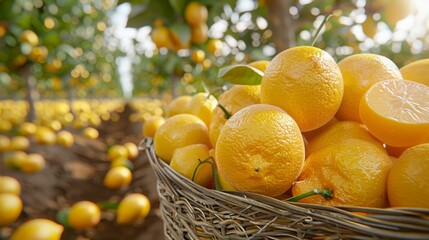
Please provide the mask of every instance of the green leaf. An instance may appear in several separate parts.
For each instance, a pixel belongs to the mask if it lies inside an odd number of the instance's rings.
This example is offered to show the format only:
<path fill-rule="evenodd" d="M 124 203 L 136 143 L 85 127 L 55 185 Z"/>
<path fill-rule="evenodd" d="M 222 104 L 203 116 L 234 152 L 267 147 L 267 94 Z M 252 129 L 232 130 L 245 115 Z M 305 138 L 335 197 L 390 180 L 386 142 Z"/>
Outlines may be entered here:
<path fill-rule="evenodd" d="M 177 15 L 183 15 L 183 13 L 188 1 L 186 0 L 169 0 L 169 2 L 172 7 L 175 11 Z"/>
<path fill-rule="evenodd" d="M 220 69 L 218 76 L 220 78 L 230 82 L 234 84 L 245 85 L 257 85 L 261 83 L 263 75 L 263 72 L 253 67 L 246 65 L 236 65 L 232 66 L 226 67 Z"/>
<path fill-rule="evenodd" d="M 167 1 L 169 0 L 150 0 L 145 4 L 132 4 L 132 11 L 129 16 L 127 24 L 127 27 L 135 28 L 139 28 L 145 26 L 152 25 L 156 19 L 164 19 L 167 21 L 172 22 L 176 21 L 176 16 L 175 11 Z"/>
<path fill-rule="evenodd" d="M 186 45 L 190 40 L 191 36 L 191 29 L 189 25 L 185 23 L 181 23 L 175 22 L 177 23 L 172 24 L 170 28 L 172 32 L 176 34 L 178 37 L 182 45 Z"/>
<path fill-rule="evenodd" d="M 116 210 L 118 208 L 119 204 L 120 203 L 110 200 L 105 200 L 107 201 L 102 201 L 97 203 L 98 206 L 103 210 L 109 210 L 107 209 Z"/>
<path fill-rule="evenodd" d="M 70 211 L 70 210 L 68 207 L 67 209 L 63 209 L 58 212 L 56 216 L 56 220 L 65 227 L 71 227 L 69 221 L 68 222 L 68 218 Z"/>

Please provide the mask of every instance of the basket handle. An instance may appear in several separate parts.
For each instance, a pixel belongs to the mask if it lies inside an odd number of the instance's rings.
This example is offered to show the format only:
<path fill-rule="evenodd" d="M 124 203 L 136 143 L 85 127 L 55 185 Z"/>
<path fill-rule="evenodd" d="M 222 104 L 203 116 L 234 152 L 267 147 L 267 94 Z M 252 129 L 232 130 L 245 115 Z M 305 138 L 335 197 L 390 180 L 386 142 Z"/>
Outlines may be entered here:
<path fill-rule="evenodd" d="M 149 148 L 150 148 L 150 147 L 153 143 L 153 138 L 145 138 L 141 140 L 138 145 L 138 149 L 139 151 L 143 151 Z"/>

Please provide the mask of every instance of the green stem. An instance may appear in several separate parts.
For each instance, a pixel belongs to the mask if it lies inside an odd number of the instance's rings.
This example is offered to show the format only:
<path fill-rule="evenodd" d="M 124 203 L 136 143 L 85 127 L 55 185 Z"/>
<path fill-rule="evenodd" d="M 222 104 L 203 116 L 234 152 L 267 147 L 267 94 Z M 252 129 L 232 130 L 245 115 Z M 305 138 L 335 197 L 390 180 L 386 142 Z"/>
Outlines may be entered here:
<path fill-rule="evenodd" d="M 223 105 L 218 102 L 218 105 L 217 106 L 223 111 L 225 118 L 226 119 L 227 119 L 231 118 L 232 114 L 229 112 L 228 111 Z"/>
<path fill-rule="evenodd" d="M 333 195 L 333 191 L 330 189 L 315 189 L 310 191 L 297 196 L 296 196 L 286 199 L 286 201 L 293 202 L 297 202 L 304 198 L 318 194 L 322 195 L 326 200 L 332 199 Z"/>
<path fill-rule="evenodd" d="M 321 30 L 325 24 L 332 15 L 328 14 L 330 15 L 326 15 L 323 20 L 319 26 L 313 39 L 313 41 L 311 45 L 312 46 L 314 46 L 315 43 L 320 34 Z"/>
<path fill-rule="evenodd" d="M 213 160 L 213 157 L 210 157 L 202 161 L 199 158 L 198 160 L 199 162 L 195 168 L 193 173 L 192 180 L 193 181 L 194 181 L 196 174 L 196 173 L 198 169 L 202 164 L 207 163 L 211 164 L 212 168 L 212 170 L 214 178 L 215 190 L 222 190 L 222 188 L 218 178 L 217 171 L 215 166 L 213 162 L 209 160 Z"/>

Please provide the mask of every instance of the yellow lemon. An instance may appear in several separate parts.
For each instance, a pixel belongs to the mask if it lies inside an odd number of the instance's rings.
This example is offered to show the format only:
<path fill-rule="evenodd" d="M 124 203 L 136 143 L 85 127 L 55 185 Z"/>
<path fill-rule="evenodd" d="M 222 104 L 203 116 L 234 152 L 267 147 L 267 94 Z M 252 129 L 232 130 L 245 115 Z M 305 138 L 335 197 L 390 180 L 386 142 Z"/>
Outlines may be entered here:
<path fill-rule="evenodd" d="M 69 147 L 73 146 L 74 142 L 74 138 L 73 134 L 68 131 L 64 130 L 63 130 L 59 132 L 58 131 L 56 139 L 58 145 L 59 144 L 63 146 L 68 147 Z"/>
<path fill-rule="evenodd" d="M 360 115 L 363 122 L 367 127 L 370 133 L 386 144 L 395 147 L 408 147 L 423 143 L 429 142 L 429 86 L 416 82 L 404 80 L 386 80 L 374 84 L 365 94 L 360 103 Z"/>
<path fill-rule="evenodd" d="M 400 68 L 400 71 L 404 79 L 407 80 L 418 82 L 427 85 L 425 86 L 429 86 L 429 58 L 425 59 L 424 59 L 412 62 Z"/>
<path fill-rule="evenodd" d="M 126 147 L 122 145 L 114 145 L 108 149 L 108 158 L 112 161 L 118 158 L 127 158 L 128 156 L 128 151 Z"/>
<path fill-rule="evenodd" d="M 62 234 L 64 230 L 63 226 L 52 221 L 47 219 L 33 219 L 24 223 L 17 228 L 13 233 L 10 239 L 11 240 L 60 240 Z"/>
<path fill-rule="evenodd" d="M 186 106 L 191 99 L 193 97 L 186 95 L 182 95 L 172 100 L 167 106 L 167 116 L 170 117 L 171 117 L 178 114 L 185 113 L 186 111 Z"/>
<path fill-rule="evenodd" d="M 319 195 L 304 198 L 299 202 L 311 203 L 325 205 L 347 205 L 367 207 L 385 207 L 387 198 L 386 190 L 386 183 L 391 164 L 391 160 L 385 151 L 380 150 L 380 148 L 370 142 L 359 139 L 348 139 L 322 149 L 310 155 L 306 160 L 302 172 L 292 188 L 293 197 L 306 193 L 315 189 L 329 189 L 333 191 L 333 195 L 331 199 L 326 199 Z"/>
<path fill-rule="evenodd" d="M 244 108 L 239 111 L 228 120 L 221 130 L 215 149 L 216 163 L 219 173 L 223 178 L 227 182 L 234 188 L 240 191 L 244 191 L 253 192 L 274 197 L 282 194 L 288 190 L 299 175 L 303 166 L 305 155 L 304 142 L 299 127 L 292 117 L 280 108 L 275 106 L 263 104 L 255 104 Z"/>
<path fill-rule="evenodd" d="M 183 176 L 191 180 L 194 177 L 193 181 L 199 185 L 204 187 L 208 187 L 213 180 L 212 164 L 208 163 L 201 164 L 196 171 L 196 168 L 200 161 L 208 161 L 213 162 L 209 154 L 209 150 L 207 146 L 203 144 L 193 144 L 181 148 L 177 148 L 173 153 L 173 155 L 170 164 L 172 168 Z M 195 176 L 193 175 L 195 171 Z"/>
<path fill-rule="evenodd" d="M 423 144 L 417 145 L 408 149 L 403 153 L 400 156 L 394 163 L 389 175 L 387 185 L 387 189 L 390 203 L 392 207 L 406 207 L 429 208 L 429 174 L 428 176 L 429 168 L 429 143 L 425 143 Z"/>
<path fill-rule="evenodd" d="M 374 84 L 380 81 L 392 79 L 402 79 L 401 73 L 396 65 L 389 59 L 381 55 L 366 53 L 355 54 L 345 58 L 338 63 L 344 80 L 344 96 L 340 107 L 335 115 L 338 120 L 348 120 L 362 122 L 359 113 L 359 102 L 367 90 Z"/>
<path fill-rule="evenodd" d="M 196 94 L 191 98 L 191 99 L 186 106 L 187 112 L 198 117 L 199 118 L 207 125 L 205 126 L 210 126 L 210 123 L 212 114 L 218 103 L 215 97 L 206 93 L 201 92 Z"/>
<path fill-rule="evenodd" d="M 72 205 L 69 212 L 68 219 L 68 223 L 74 228 L 79 229 L 90 228 L 96 226 L 100 221 L 100 215 L 101 215 L 99 207 L 94 203 L 90 201 L 81 201 Z"/>
<path fill-rule="evenodd" d="M 159 128 L 159 127 L 165 123 L 165 118 L 161 116 L 155 115 L 152 116 L 146 120 L 145 121 L 143 125 L 143 136 L 148 137 L 154 137 L 156 132 Z"/>
<path fill-rule="evenodd" d="M 21 213 L 22 209 L 22 202 L 20 198 L 16 195 L 11 193 L 0 193 L 0 227 L 5 226 L 12 223 L 17 220 Z"/>
<path fill-rule="evenodd" d="M 150 211 L 150 201 L 145 195 L 137 193 L 132 193 L 124 197 L 120 202 L 118 206 L 116 218 L 116 222 L 119 224 L 130 224 L 147 217 Z"/>
<path fill-rule="evenodd" d="M 3 193 L 10 193 L 19 196 L 21 192 L 21 186 L 19 182 L 15 178 L 8 176 L 1 176 L 0 174 L 0 194 Z"/>
<path fill-rule="evenodd" d="M 132 178 L 132 173 L 127 167 L 121 166 L 116 166 L 118 167 L 111 168 L 107 173 L 104 178 L 104 182 L 103 182 L 106 187 L 110 189 L 117 189 L 128 186 L 131 182 Z"/>
<path fill-rule="evenodd" d="M 166 120 L 166 122 L 159 128 L 154 137 L 154 146 L 156 154 L 163 160 L 169 163 L 173 155 L 173 151 L 178 148 L 187 146 L 193 144 L 201 143 L 210 146 L 209 136 L 208 129 L 206 125 L 202 120 L 195 116 L 190 114 L 178 114 Z"/>
<path fill-rule="evenodd" d="M 261 103 L 274 105 L 281 108 L 291 115 L 303 132 L 311 131 L 320 127 L 327 123 L 334 115 L 337 111 L 341 103 L 344 90 L 343 79 L 339 68 L 332 56 L 321 49 L 307 46 L 300 46 L 288 49 L 276 55 L 267 66 L 261 84 Z"/>
<path fill-rule="evenodd" d="M 240 110 L 245 107 L 254 104 L 260 103 L 260 85 L 253 86 L 247 85 L 235 85 L 224 92 L 218 97 L 218 103 L 223 106 L 219 106 L 213 110 L 209 133 L 211 145 L 215 147 L 221 129 L 226 122 L 228 117 L 221 107 L 225 108 L 227 115 L 233 115 Z"/>

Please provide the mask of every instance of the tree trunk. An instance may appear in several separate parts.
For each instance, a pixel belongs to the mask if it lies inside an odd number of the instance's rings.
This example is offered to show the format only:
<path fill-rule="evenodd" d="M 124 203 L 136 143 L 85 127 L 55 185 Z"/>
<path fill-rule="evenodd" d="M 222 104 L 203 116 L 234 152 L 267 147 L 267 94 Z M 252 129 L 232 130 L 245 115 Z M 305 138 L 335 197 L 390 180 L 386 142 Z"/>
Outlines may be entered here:
<path fill-rule="evenodd" d="M 29 66 L 28 64 L 24 66 L 22 71 L 26 87 L 26 91 L 27 91 L 26 97 L 29 107 L 27 117 L 27 121 L 32 122 L 34 122 L 36 119 L 35 102 L 39 99 L 39 95 L 36 89 L 36 80 L 32 75 L 30 69 L 30 64 Z"/>
<path fill-rule="evenodd" d="M 289 11 L 291 4 L 291 0 L 267 0 L 266 2 L 268 11 L 267 18 L 270 28 L 272 32 L 272 39 L 276 49 L 277 53 L 289 48 L 295 46 L 295 32 L 293 19 Z"/>
<path fill-rule="evenodd" d="M 67 99 L 69 103 L 69 105 L 70 111 L 73 116 L 74 119 L 76 116 L 73 105 L 74 96 L 73 95 L 73 88 L 70 84 L 70 78 L 67 82 Z"/>

